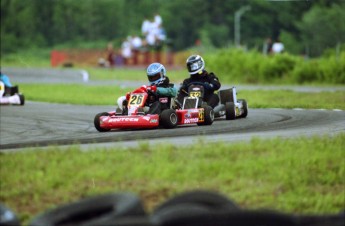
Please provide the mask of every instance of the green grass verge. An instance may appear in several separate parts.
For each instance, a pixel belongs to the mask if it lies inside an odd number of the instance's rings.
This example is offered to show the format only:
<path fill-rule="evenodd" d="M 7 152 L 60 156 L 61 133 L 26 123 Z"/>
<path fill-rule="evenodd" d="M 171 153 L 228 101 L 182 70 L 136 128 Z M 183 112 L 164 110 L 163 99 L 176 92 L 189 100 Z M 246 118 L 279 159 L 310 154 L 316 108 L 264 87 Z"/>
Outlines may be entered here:
<path fill-rule="evenodd" d="M 114 105 L 118 97 L 123 95 L 127 92 L 133 90 L 133 88 L 122 88 L 114 85 L 104 86 L 89 86 L 74 84 L 20 84 L 20 90 L 24 93 L 27 100 L 57 103 L 65 103 L 87 105 Z M 345 91 L 312 93 L 305 93 L 282 90 L 272 90 L 268 91 L 262 90 L 256 90 L 252 91 L 246 90 L 238 90 L 238 98 L 246 99 L 250 108 L 296 108 L 317 109 L 321 108 L 328 109 L 345 109 Z"/>
<path fill-rule="evenodd" d="M 90 76 L 90 79 L 95 80 L 122 80 L 139 81 L 143 81 L 143 85 L 147 83 L 146 68 L 141 68 L 136 69 L 130 68 L 118 68 L 114 69 L 104 68 L 85 68 L 88 72 Z M 188 77 L 189 75 L 186 70 L 179 70 L 176 69 L 172 70 L 167 70 L 167 75 L 172 83 L 181 83 L 184 79 Z"/>
<path fill-rule="evenodd" d="M 142 142 L 138 148 L 129 148 L 115 147 L 111 149 L 97 148 L 91 151 L 83 152 L 76 146 L 72 146 L 67 149 L 52 146 L 49 150 L 41 151 L 34 150 L 0 155 L 0 201 L 6 204 L 19 214 L 21 220 L 27 223 L 32 216 L 57 205 L 73 201 L 88 196 L 112 192 L 130 191 L 140 195 L 149 211 L 168 198 L 185 191 L 195 189 L 205 189 L 220 192 L 238 203 L 241 207 L 253 209 L 260 208 L 268 208 L 291 213 L 336 213 L 344 208 L 344 186 L 345 168 L 344 159 L 345 133 L 332 137 L 322 137 L 283 139 L 278 138 L 267 140 L 253 138 L 250 142 L 218 143 L 216 149 L 213 143 L 204 143 L 200 140 L 199 144 L 191 146 L 180 146 L 167 145 L 153 146 Z"/>

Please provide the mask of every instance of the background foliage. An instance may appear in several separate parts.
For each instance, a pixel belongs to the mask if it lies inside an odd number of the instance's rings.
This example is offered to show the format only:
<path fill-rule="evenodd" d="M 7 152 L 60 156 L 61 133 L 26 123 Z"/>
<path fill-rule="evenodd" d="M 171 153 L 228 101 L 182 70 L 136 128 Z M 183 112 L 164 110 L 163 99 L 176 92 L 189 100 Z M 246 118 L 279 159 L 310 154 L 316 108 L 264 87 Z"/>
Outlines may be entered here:
<path fill-rule="evenodd" d="M 1 54 L 17 51 L 22 48 L 37 47 L 51 47 L 67 43 L 74 47 L 86 42 L 101 43 L 103 49 L 105 42 L 112 41 L 118 48 L 122 39 L 131 34 L 140 34 L 141 23 L 145 17 L 152 17 L 155 12 L 159 12 L 163 19 L 164 26 L 175 50 L 182 50 L 193 46 L 198 39 L 211 47 L 223 48 L 233 45 L 234 39 L 234 13 L 244 6 L 249 5 L 252 9 L 241 16 L 241 41 L 246 48 L 261 50 L 264 40 L 268 37 L 275 39 L 279 37 L 285 44 L 287 50 L 295 54 L 307 53 L 312 56 L 319 56 L 326 48 L 340 48 L 345 39 L 345 1 L 340 0 L 276 1 L 252 0 L 232 0 L 228 1 L 218 0 L 176 0 L 172 1 L 158 0 L 29 0 L 1 0 Z"/>

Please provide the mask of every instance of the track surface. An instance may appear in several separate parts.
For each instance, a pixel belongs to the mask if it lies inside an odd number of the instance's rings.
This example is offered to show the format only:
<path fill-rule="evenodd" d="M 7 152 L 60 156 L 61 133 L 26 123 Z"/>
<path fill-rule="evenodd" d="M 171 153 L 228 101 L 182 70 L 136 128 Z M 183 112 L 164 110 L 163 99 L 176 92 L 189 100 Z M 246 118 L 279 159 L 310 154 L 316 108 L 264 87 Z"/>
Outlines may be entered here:
<path fill-rule="evenodd" d="M 172 130 L 164 129 L 125 131 L 118 130 L 105 133 L 100 133 L 94 128 L 93 121 L 95 115 L 101 112 L 114 110 L 112 106 L 82 106 L 62 104 L 54 104 L 26 101 L 25 106 L 0 106 L 0 152 L 8 152 L 28 147 L 45 147 L 49 145 L 62 145 L 79 144 L 84 150 L 96 146 L 109 147 L 124 146 L 129 147 L 138 145 L 138 141 L 143 140 L 151 144 L 164 143 L 168 142 L 177 145 L 189 144 L 200 140 L 204 142 L 248 140 L 254 137 L 262 137 L 266 138 L 277 137 L 292 137 L 316 135 L 331 135 L 345 131 L 345 111 L 315 110 L 257 109 L 249 109 L 248 118 L 228 121 L 223 118 L 217 120 L 210 126 L 183 126 Z M 138 87 L 138 82 L 122 81 L 103 81 L 85 81 L 81 70 L 41 69 L 31 69 L 3 68 L 2 71 L 6 74 L 11 75 L 11 80 L 13 84 L 28 83 L 62 83 L 69 82 L 90 85 L 99 85 L 110 84 Z M 344 87 L 324 87 L 320 88 L 287 86 L 281 87 L 272 87 L 241 86 L 238 90 L 245 89 L 288 89 L 303 92 L 314 92 L 344 90 Z"/>
<path fill-rule="evenodd" d="M 113 110 L 111 106 L 81 106 L 61 104 L 54 104 L 35 102 L 28 102 L 23 106 L 0 106 L 1 115 L 0 120 L 1 125 L 0 134 L 0 147 L 1 151 L 27 147 L 42 147 L 54 144 L 55 145 L 84 144 L 84 148 L 95 146 L 94 144 L 112 146 L 119 145 L 132 146 L 139 140 L 144 140 L 148 139 L 152 142 L 169 142 L 175 144 L 188 144 L 202 138 L 205 142 L 222 140 L 226 141 L 245 140 L 250 139 L 254 136 L 261 137 L 271 137 L 278 136 L 282 137 L 305 136 L 319 134 L 333 134 L 345 131 L 345 111 L 317 110 L 297 110 L 275 109 L 249 109 L 249 113 L 247 118 L 228 121 L 223 118 L 217 119 L 212 126 L 182 126 L 175 129 L 129 130 L 128 131 L 118 130 L 114 130 L 110 132 L 100 133 L 94 128 L 93 121 L 95 115 L 100 112 Z M 203 135 L 207 134 L 207 138 Z"/>

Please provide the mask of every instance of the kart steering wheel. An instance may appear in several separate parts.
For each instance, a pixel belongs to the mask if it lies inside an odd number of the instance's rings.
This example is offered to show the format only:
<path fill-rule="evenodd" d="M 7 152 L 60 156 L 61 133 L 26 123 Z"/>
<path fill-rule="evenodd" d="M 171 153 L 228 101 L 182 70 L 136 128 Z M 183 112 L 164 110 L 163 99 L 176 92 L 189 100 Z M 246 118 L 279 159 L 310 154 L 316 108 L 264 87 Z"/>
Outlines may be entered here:
<path fill-rule="evenodd" d="M 157 92 L 154 92 L 148 89 L 147 88 L 147 92 L 149 96 L 154 96 L 156 98 L 158 96 Z"/>
<path fill-rule="evenodd" d="M 204 87 L 205 88 L 206 88 L 205 85 L 205 83 L 201 82 L 192 82 L 188 84 L 187 87 L 191 86 L 192 85 L 200 85 Z"/>

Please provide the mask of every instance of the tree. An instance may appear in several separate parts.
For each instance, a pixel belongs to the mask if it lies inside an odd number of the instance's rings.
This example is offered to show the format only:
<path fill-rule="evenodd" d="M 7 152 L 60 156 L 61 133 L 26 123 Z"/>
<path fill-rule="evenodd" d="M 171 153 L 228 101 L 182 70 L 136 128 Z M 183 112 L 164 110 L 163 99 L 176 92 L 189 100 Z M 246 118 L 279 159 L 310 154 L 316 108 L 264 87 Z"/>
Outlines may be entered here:
<path fill-rule="evenodd" d="M 339 44 L 345 42 L 345 25 L 343 21 L 345 21 L 345 17 L 344 4 L 334 4 L 329 8 L 324 8 L 317 5 L 304 15 L 302 22 L 298 24 L 300 29 L 303 34 L 303 41 L 309 52 L 310 56 L 317 56 L 323 53 L 323 50 L 329 48 L 334 48 Z"/>

